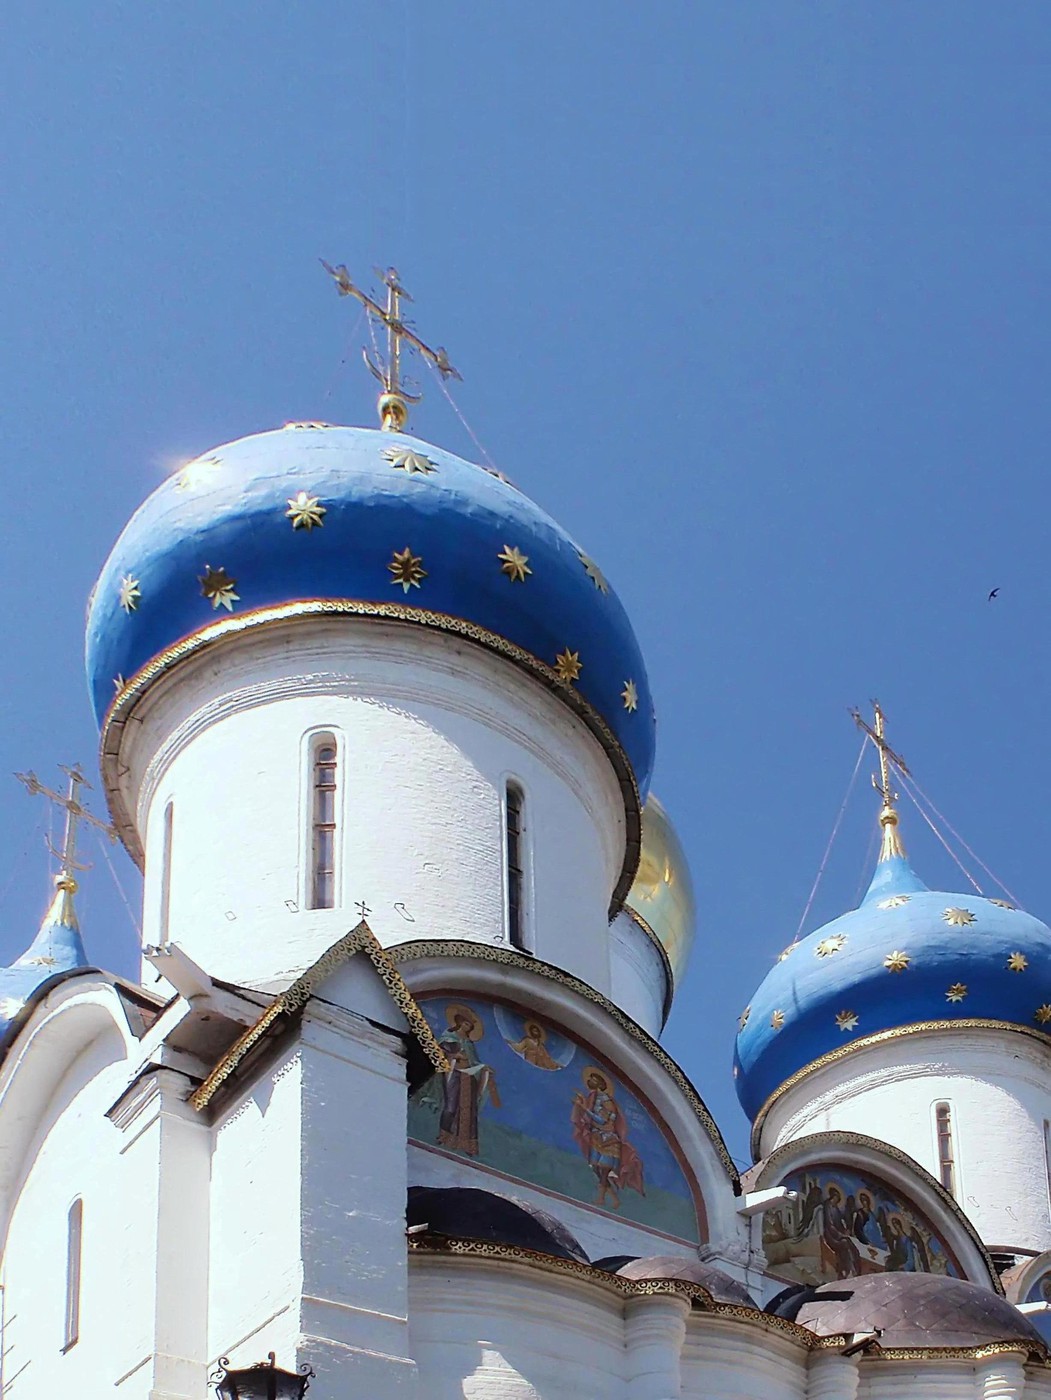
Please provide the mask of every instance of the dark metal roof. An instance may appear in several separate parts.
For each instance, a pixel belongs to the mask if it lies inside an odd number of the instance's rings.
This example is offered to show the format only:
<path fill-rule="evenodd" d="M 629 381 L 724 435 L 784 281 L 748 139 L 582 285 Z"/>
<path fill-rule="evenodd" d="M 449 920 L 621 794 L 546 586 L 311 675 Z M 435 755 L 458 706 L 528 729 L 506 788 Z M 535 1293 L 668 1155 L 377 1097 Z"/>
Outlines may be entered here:
<path fill-rule="evenodd" d="M 996 1342 L 1021 1341 L 1043 1356 L 1045 1345 L 1029 1320 L 999 1295 L 970 1282 L 933 1274 L 892 1272 L 864 1276 L 781 1293 L 768 1309 L 820 1335 L 872 1333 L 880 1329 L 879 1345 L 884 1348 L 970 1348 Z"/>
<path fill-rule="evenodd" d="M 475 1188 L 458 1187 L 446 1188 L 411 1186 L 408 1192 L 407 1225 L 426 1227 L 426 1234 L 504 1244 L 583 1264 L 589 1263 L 587 1256 L 572 1233 L 555 1217 L 526 1201 Z"/>
<path fill-rule="evenodd" d="M 633 1281 L 652 1280 L 679 1280 L 697 1284 L 707 1290 L 715 1301 L 758 1309 L 758 1305 L 744 1287 L 723 1270 L 694 1258 L 677 1255 L 643 1257 L 633 1260 L 617 1270 L 619 1276 Z"/>

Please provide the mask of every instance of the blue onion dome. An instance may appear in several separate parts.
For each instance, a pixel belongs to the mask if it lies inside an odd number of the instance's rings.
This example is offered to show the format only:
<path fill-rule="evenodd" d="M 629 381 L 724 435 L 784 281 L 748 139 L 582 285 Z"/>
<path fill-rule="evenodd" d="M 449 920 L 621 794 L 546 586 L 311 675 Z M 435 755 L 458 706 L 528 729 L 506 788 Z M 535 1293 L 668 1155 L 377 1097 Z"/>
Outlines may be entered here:
<path fill-rule="evenodd" d="M 685 853 L 664 806 L 651 791 L 643 808 L 641 854 L 637 874 L 625 902 L 628 910 L 645 928 L 665 954 L 674 984 L 678 983 L 686 967 L 695 936 L 696 909 L 692 879 Z"/>
<path fill-rule="evenodd" d="M 89 966 L 81 938 L 73 901 L 76 883 L 66 869 L 56 880 L 56 892 L 37 933 L 29 947 L 12 965 L 0 969 L 0 1041 L 5 1040 L 11 1028 L 35 993 L 55 979 L 76 969 Z"/>
<path fill-rule="evenodd" d="M 345 613 L 418 623 L 467 637 L 526 667 L 581 716 L 606 746 L 636 807 L 648 786 L 654 756 L 655 723 L 644 663 L 628 617 L 597 563 L 555 522 L 504 477 L 402 433 L 309 423 L 253 435 L 212 450 L 167 479 L 136 512 L 115 545 L 94 589 L 87 624 L 87 674 L 98 722 L 134 701 L 165 666 L 227 632 L 293 616 Z"/>
<path fill-rule="evenodd" d="M 891 1030 L 946 1028 L 961 1023 L 1015 1027 L 1051 1039 L 1051 928 L 1001 899 L 929 890 L 911 868 L 897 831 L 898 815 L 888 802 L 879 815 L 884 837 L 874 877 L 859 908 L 843 915 L 784 950 L 739 1020 L 734 1071 L 740 1103 L 753 1122 L 787 1081 L 822 1062 L 832 1054 L 869 1043 L 869 1038 Z"/>

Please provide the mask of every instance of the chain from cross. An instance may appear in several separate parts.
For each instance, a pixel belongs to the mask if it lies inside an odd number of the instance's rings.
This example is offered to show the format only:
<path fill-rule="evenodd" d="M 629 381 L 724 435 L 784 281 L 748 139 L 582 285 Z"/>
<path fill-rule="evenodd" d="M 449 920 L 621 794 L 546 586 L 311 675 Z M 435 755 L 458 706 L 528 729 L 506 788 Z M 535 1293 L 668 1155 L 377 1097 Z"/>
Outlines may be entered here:
<path fill-rule="evenodd" d="M 368 315 L 382 324 L 387 330 L 387 352 L 385 361 L 377 365 L 363 349 L 363 357 L 370 371 L 382 385 L 384 391 L 380 404 L 382 427 L 389 431 L 401 431 L 408 421 L 408 404 L 419 402 L 421 395 L 408 392 L 401 380 L 402 341 L 408 342 L 444 378 L 463 378 L 450 362 L 443 346 L 432 350 L 402 318 L 402 302 L 414 300 L 401 284 L 397 268 L 374 269 L 386 289 L 386 306 L 382 305 L 353 282 L 344 263 L 333 267 L 321 258 L 322 267 L 335 281 L 339 296 L 352 296 L 362 303 Z"/>
<path fill-rule="evenodd" d="M 879 779 L 874 773 L 871 778 L 874 789 L 880 793 L 885 808 L 892 807 L 899 797 L 891 785 L 891 768 L 895 768 L 907 777 L 912 776 L 903 758 L 890 747 L 885 738 L 885 717 L 878 700 L 873 700 L 874 723 L 871 727 L 856 708 L 850 712 L 854 720 L 874 744 L 879 754 L 880 772 Z"/>
<path fill-rule="evenodd" d="M 43 784 L 32 771 L 14 774 L 31 795 L 41 794 L 65 812 L 65 828 L 61 848 L 56 848 L 49 839 L 47 847 L 60 863 L 60 877 L 72 882 L 74 870 L 87 870 L 89 866 L 76 860 L 76 849 L 78 826 L 83 821 L 97 828 L 113 842 L 118 838 L 115 827 L 93 815 L 79 800 L 80 790 L 92 788 L 78 765 L 68 766 L 58 765 L 69 779 L 68 792 L 63 794 Z"/>

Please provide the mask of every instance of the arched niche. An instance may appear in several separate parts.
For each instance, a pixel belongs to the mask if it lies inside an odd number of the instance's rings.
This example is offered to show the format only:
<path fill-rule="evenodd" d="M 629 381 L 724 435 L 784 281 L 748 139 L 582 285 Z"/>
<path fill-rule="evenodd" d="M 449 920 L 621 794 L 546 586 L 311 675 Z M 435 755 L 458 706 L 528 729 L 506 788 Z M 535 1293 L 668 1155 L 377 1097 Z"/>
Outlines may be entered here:
<path fill-rule="evenodd" d="M 843 1132 L 827 1132 L 802 1137 L 784 1145 L 752 1171 L 749 1186 L 754 1193 L 784 1187 L 794 1198 L 773 1203 L 763 1214 L 762 1241 L 770 1277 L 785 1284 L 818 1284 L 880 1272 L 927 1272 L 965 1279 L 1002 1293 L 999 1277 L 974 1227 L 950 1193 L 906 1153 L 865 1135 Z"/>
<path fill-rule="evenodd" d="M 590 1001 L 583 1017 L 561 984 L 555 997 L 537 976 L 502 978 L 499 990 L 464 963 L 422 988 L 418 968 L 401 967 L 411 975 L 414 994 L 454 1068 L 450 1075 L 437 1075 L 412 1094 L 407 1134 L 423 1171 L 435 1181 L 466 1183 L 468 1170 L 485 1188 L 511 1195 L 525 1188 L 550 1201 L 553 1210 L 562 1202 L 576 1222 L 580 1211 L 603 1218 L 609 1227 L 648 1231 L 655 1251 L 662 1238 L 688 1251 L 711 1239 L 711 1222 L 707 1199 L 699 1177 L 695 1140 L 700 1104 L 683 1103 L 662 1066 L 638 1053 L 643 1047 L 594 1015 L 598 1008 Z M 669 1120 L 669 1110 L 693 1118 L 686 1143 Z M 720 1188 L 728 1203 L 733 1202 L 733 1187 L 724 1174 Z M 704 1156 L 714 1155 L 709 1139 Z"/>

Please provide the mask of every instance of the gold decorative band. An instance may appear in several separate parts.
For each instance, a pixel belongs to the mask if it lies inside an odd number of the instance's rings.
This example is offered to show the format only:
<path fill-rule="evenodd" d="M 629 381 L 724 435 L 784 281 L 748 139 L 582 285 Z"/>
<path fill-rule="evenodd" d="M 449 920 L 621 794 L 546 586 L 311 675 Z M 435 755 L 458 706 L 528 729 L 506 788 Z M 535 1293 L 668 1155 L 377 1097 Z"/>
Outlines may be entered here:
<path fill-rule="evenodd" d="M 322 598 L 297 601 L 240 613 L 205 626 L 157 654 L 120 688 L 104 719 L 100 743 L 100 763 L 109 811 L 123 843 L 140 870 L 144 863 L 144 854 L 131 815 L 127 812 L 115 773 L 121 738 L 139 700 L 156 680 L 180 663 L 227 638 L 300 617 L 369 617 L 424 626 L 465 638 L 513 662 L 534 677 L 573 710 L 605 750 L 614 770 L 625 805 L 626 837 L 622 867 L 609 906 L 610 920 L 620 911 L 637 873 L 641 849 L 641 801 L 632 766 L 620 743 L 598 711 L 551 667 L 514 643 L 470 621 L 435 611 L 403 604 L 336 598 Z"/>
<path fill-rule="evenodd" d="M 767 1099 L 758 1111 L 753 1124 L 751 1142 L 752 1156 L 758 1160 L 761 1149 L 761 1133 L 766 1118 L 776 1102 L 786 1093 L 814 1073 L 865 1048 L 912 1035 L 950 1030 L 991 1030 L 1015 1032 L 1033 1039 L 1051 1048 L 1051 1035 L 1030 1027 L 996 1019 L 982 1018 L 963 1018 L 925 1021 L 892 1028 L 863 1037 L 828 1052 L 789 1076 Z"/>

